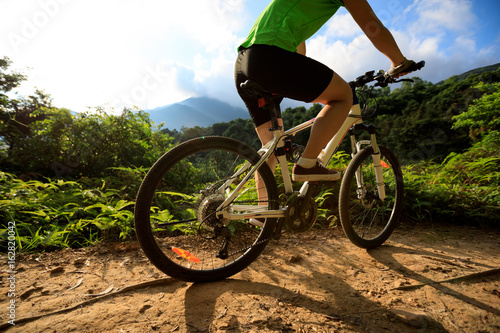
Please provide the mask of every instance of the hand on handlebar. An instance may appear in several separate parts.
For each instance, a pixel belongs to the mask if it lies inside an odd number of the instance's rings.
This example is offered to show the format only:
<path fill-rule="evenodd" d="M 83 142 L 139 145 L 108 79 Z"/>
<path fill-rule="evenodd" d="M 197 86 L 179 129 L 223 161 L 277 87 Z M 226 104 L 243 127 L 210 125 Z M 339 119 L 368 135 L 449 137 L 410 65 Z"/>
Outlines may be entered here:
<path fill-rule="evenodd" d="M 413 60 L 409 60 L 405 58 L 405 60 L 399 65 L 394 67 L 390 66 L 392 67 L 383 75 L 387 78 L 393 78 L 395 79 L 410 73 L 419 68 L 414 68 L 416 64 Z"/>
<path fill-rule="evenodd" d="M 385 72 L 382 70 L 376 73 L 375 71 L 370 71 L 350 82 L 349 81 L 350 86 L 354 89 L 365 85 L 373 81 L 377 81 L 374 86 L 379 87 L 385 87 L 389 84 L 403 81 L 412 80 L 408 79 L 395 80 L 399 77 L 405 75 L 414 71 L 422 69 L 425 65 L 425 61 L 421 61 L 417 63 L 413 61 L 409 60 L 405 60 L 406 66 L 404 63 L 400 65 L 395 67 L 391 67 L 390 71 Z"/>

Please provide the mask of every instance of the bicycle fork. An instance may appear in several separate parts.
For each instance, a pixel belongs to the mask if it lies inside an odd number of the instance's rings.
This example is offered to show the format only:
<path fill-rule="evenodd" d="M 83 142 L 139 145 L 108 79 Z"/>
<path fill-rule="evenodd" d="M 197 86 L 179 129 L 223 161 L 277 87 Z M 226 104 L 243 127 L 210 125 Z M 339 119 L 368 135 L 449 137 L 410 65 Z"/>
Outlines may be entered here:
<path fill-rule="evenodd" d="M 380 149 L 377 143 L 375 132 L 375 126 L 371 125 L 366 125 L 362 123 L 354 126 L 350 129 L 350 133 L 351 147 L 353 152 L 352 154 L 352 158 L 361 151 L 363 145 L 371 145 L 374 151 L 372 157 L 376 182 L 378 197 L 381 201 L 384 201 L 386 196 L 385 189 L 385 185 L 383 179 L 381 155 Z M 366 191 L 364 181 L 361 170 L 359 169 L 355 172 L 358 191 L 358 197 L 362 198 Z M 355 130 L 366 130 L 370 135 L 371 140 L 363 140 L 356 142 L 355 135 Z"/>

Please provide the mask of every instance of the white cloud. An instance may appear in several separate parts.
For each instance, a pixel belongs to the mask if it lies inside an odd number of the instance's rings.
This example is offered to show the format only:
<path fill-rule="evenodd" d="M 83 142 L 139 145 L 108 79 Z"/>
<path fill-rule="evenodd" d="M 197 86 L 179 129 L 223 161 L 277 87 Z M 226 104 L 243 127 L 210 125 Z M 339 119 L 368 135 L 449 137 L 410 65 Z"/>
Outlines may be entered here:
<path fill-rule="evenodd" d="M 135 105 L 144 108 L 152 108 L 179 101 L 192 96 L 207 95 L 242 106 L 234 87 L 233 69 L 237 45 L 246 35 L 258 14 L 267 4 L 269 0 L 186 0 L 182 1 L 160 0 L 85 0 L 0 0 L 0 12 L 5 14 L 0 21 L 0 56 L 8 55 L 18 69 L 28 66 L 33 69 L 27 72 L 31 83 L 53 95 L 55 105 L 83 111 L 86 106 L 101 106 L 107 103 L 116 108 Z M 477 42 L 478 20 L 473 13 L 471 0 L 415 0 L 405 9 L 410 1 L 374 0 L 379 16 L 391 30 L 406 56 L 413 59 L 428 61 L 425 69 L 416 74 L 434 82 L 479 66 L 498 62 L 498 39 L 483 47 Z M 320 32 L 308 41 L 308 55 L 328 65 L 348 81 L 368 70 L 388 68 L 390 62 L 372 46 L 348 13 L 342 10 L 334 16 Z M 24 91 L 31 93 L 29 86 L 24 86 Z"/>
<path fill-rule="evenodd" d="M 477 30 L 477 17 L 473 14 L 471 0 L 416 0 L 406 8 L 399 8 L 400 15 L 391 23 L 389 14 L 385 15 L 385 23 L 391 31 L 404 55 L 410 59 L 426 61 L 426 68 L 414 74 L 434 82 L 440 81 L 452 75 L 461 73 L 476 67 L 487 65 L 495 62 L 494 54 L 499 48 L 493 45 L 483 49 L 477 49 L 476 37 L 474 34 Z M 368 70 L 388 69 L 390 62 L 377 51 L 366 37 L 362 34 L 354 21 L 350 18 L 350 14 L 338 14 L 327 23 L 327 28 L 308 42 L 308 55 L 326 64 L 347 80 L 352 79 Z M 387 3 L 381 12 L 392 13 L 390 9 L 391 4 Z"/>
<path fill-rule="evenodd" d="M 408 18 L 411 22 L 403 32 L 412 37 L 409 46 L 415 55 L 427 61 L 426 68 L 422 72 L 428 80 L 435 82 L 443 80 L 452 75 L 459 74 L 474 68 L 494 63 L 493 49 L 489 48 L 478 50 L 476 34 L 479 30 L 478 19 L 473 10 L 471 0 L 416 0 L 413 5 L 407 8 Z M 408 14 L 415 14 L 414 18 Z"/>
<path fill-rule="evenodd" d="M 325 64 L 331 68 L 347 81 L 351 80 L 369 70 L 376 70 L 385 68 L 389 62 L 373 47 L 365 36 L 359 36 L 353 39 L 349 44 L 342 41 L 337 41 L 333 43 L 328 43 L 328 39 L 323 36 L 319 36 L 310 40 L 307 45 L 307 51 L 309 56 Z"/>
<path fill-rule="evenodd" d="M 422 1 L 415 2 L 412 8 L 418 16 L 418 20 L 414 24 L 412 28 L 420 33 L 425 32 L 438 32 L 444 29 L 448 31 L 459 32 L 464 32 L 469 31 L 471 25 L 475 22 L 477 18 L 472 12 L 472 3 L 468 0 L 420 0 Z"/>
<path fill-rule="evenodd" d="M 343 14 L 337 13 L 333 18 L 328 21 L 326 25 L 327 29 L 325 35 L 334 38 L 352 37 L 357 36 L 363 33 L 362 31 L 349 13 Z"/>
<path fill-rule="evenodd" d="M 232 82 L 232 68 L 227 63 L 234 61 L 237 38 L 235 32 L 242 28 L 242 22 L 238 19 L 243 10 L 242 0 L 196 0 L 174 1 L 147 0 L 137 1 L 128 0 L 86 1 L 60 0 L 47 0 L 29 1 L 3 0 L 0 4 L 0 11 L 11 13 L 0 24 L 0 29 L 7 32 L 6 36 L 0 37 L 0 49 L 13 60 L 15 68 L 32 67 L 29 73 L 30 85 L 23 88 L 26 92 L 35 85 L 53 95 L 55 105 L 80 111 L 89 106 L 99 106 L 109 102 L 111 107 L 131 106 L 129 102 L 140 107 L 149 108 L 175 102 L 199 93 L 201 84 L 210 78 L 226 76 Z M 158 74 L 156 82 L 151 72 Z"/>

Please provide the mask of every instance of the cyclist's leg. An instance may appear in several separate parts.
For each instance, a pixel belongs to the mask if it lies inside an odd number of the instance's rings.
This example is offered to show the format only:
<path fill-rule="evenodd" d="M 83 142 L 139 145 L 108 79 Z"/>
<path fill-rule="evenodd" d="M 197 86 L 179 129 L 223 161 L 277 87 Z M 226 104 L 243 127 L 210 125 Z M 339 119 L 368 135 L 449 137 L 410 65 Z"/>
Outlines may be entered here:
<path fill-rule="evenodd" d="M 307 102 L 320 102 L 326 105 L 320 113 L 314 125 L 309 142 L 297 168 L 294 168 L 293 179 L 297 181 L 314 180 L 336 180 L 340 175 L 336 172 L 331 172 L 321 167 L 312 169 L 316 164 L 316 159 L 319 153 L 338 130 L 345 119 L 352 103 L 352 93 L 348 84 L 336 74 L 327 66 L 315 60 L 297 53 L 287 51 L 274 46 L 262 45 L 254 45 L 250 48 L 240 51 L 235 73 L 238 90 L 250 111 L 256 127 L 265 122 L 256 123 L 256 119 L 263 113 L 258 107 L 252 110 L 257 101 L 245 101 L 245 93 L 240 90 L 239 84 L 244 76 L 264 85 L 267 90 L 272 91 L 282 96 Z"/>
<path fill-rule="evenodd" d="M 312 102 L 317 103 L 321 103 L 325 105 L 317 116 L 312 128 L 309 140 L 301 157 L 308 159 L 315 159 L 326 145 L 337 132 L 340 128 L 348 114 L 353 100 L 351 88 L 338 74 L 334 73 L 330 83 L 326 89 Z"/>
<path fill-rule="evenodd" d="M 256 127 L 256 131 L 261 142 L 263 147 L 265 145 L 273 139 L 273 132 L 268 130 L 272 127 L 271 120 L 263 124 Z M 256 186 L 258 194 L 259 201 L 263 201 L 267 200 L 267 193 L 265 188 L 260 178 L 259 174 L 256 174 Z M 273 174 L 277 164 L 277 160 L 274 154 L 267 160 L 267 162 Z M 278 118 L 279 125 L 283 127 L 283 122 L 281 118 Z M 262 206 L 263 205 L 268 203 L 261 202 Z"/>
<path fill-rule="evenodd" d="M 259 138 L 263 146 L 273 139 L 273 133 L 268 130 L 272 127 L 271 122 L 271 115 L 263 110 L 259 105 L 258 98 L 248 95 L 239 85 L 249 79 L 255 80 L 260 83 L 267 81 L 265 79 L 259 80 L 258 78 L 249 76 L 249 67 L 258 66 L 263 63 L 261 57 L 265 58 L 262 54 L 253 52 L 253 59 L 250 59 L 250 49 L 239 51 L 237 60 L 235 64 L 235 80 L 237 91 L 244 102 L 249 112 Z M 267 192 L 258 174 L 256 174 L 256 185 L 258 196 L 258 200 L 263 202 L 259 203 L 265 205 L 264 201 L 267 201 Z M 279 106 L 281 99 L 275 99 L 275 104 L 278 114 L 277 114 L 279 125 L 283 127 L 283 122 L 281 118 L 281 114 Z M 274 172 L 276 167 L 277 161 L 274 155 L 272 155 L 267 162 L 271 170 Z"/>

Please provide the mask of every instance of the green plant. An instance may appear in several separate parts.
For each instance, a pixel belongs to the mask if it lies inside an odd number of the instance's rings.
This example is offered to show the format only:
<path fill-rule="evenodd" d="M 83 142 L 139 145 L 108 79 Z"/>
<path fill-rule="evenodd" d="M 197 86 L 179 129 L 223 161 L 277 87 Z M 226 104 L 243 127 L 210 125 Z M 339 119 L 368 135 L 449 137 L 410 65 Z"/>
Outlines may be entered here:
<path fill-rule="evenodd" d="M 462 223 L 477 224 L 493 224 L 500 219 L 500 192 L 499 188 L 500 182 L 500 144 L 494 140 L 487 141 L 476 144 L 462 154 L 452 154 L 441 164 L 430 162 L 405 167 L 403 172 L 405 180 L 405 210 L 408 217 L 418 220 L 445 219 Z"/>
<path fill-rule="evenodd" d="M 0 172 L 0 217 L 2 222 L 0 226 L 0 238 L 7 238 L 7 224 L 10 220 L 16 223 L 16 237 L 18 249 L 24 251 L 45 250 L 69 247 L 76 247 L 95 242 L 97 238 L 102 239 L 124 239 L 133 235 L 133 209 L 134 201 L 122 198 L 120 194 L 124 190 L 122 181 L 118 178 L 109 178 L 107 182 L 100 180 L 100 187 L 87 186 L 90 182 L 85 178 L 83 182 L 46 179 L 42 181 L 35 180 L 25 181 L 5 172 Z M 110 188 L 108 184 L 119 184 L 121 189 Z"/>
<path fill-rule="evenodd" d="M 500 82 L 492 83 L 485 83 L 481 82 L 474 87 L 474 88 L 485 94 L 473 101 L 469 106 L 467 111 L 453 117 L 456 122 L 453 124 L 453 128 L 468 128 L 470 137 L 475 140 L 492 131 L 496 131 L 500 130 Z"/>

